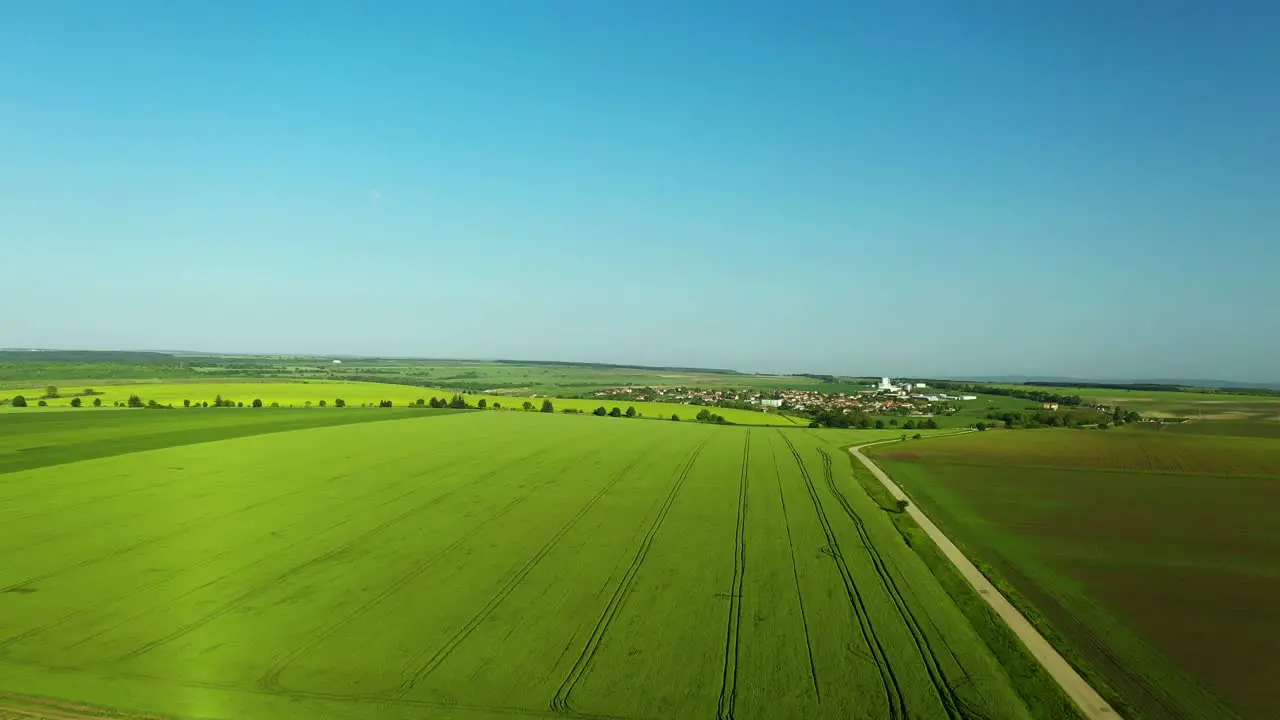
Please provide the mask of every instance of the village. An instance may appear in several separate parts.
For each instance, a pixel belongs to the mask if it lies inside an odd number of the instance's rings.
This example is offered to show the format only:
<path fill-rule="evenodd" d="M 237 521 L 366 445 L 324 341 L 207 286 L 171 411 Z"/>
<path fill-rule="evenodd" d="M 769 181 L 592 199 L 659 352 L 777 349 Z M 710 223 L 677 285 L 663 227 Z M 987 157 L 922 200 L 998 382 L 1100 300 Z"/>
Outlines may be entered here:
<path fill-rule="evenodd" d="M 724 388 L 676 387 L 617 387 L 595 391 L 590 397 L 639 401 L 668 402 L 697 405 L 759 409 L 765 412 L 775 411 L 808 413 L 858 411 L 874 415 L 926 415 L 947 414 L 959 408 L 951 403 L 976 400 L 977 395 L 953 395 L 929 391 L 925 383 L 902 382 L 896 385 L 887 378 L 881 378 L 879 384 L 851 393 L 793 389 L 770 391 Z"/>

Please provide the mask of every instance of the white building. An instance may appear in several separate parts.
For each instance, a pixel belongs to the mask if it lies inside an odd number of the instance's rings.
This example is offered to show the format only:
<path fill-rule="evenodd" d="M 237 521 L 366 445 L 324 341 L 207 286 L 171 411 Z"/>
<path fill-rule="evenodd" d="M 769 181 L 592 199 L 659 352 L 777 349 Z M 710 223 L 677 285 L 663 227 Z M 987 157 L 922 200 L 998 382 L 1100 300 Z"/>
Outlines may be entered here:
<path fill-rule="evenodd" d="M 879 386 L 876 388 L 881 391 L 892 391 L 897 390 L 888 377 L 882 377 Z"/>

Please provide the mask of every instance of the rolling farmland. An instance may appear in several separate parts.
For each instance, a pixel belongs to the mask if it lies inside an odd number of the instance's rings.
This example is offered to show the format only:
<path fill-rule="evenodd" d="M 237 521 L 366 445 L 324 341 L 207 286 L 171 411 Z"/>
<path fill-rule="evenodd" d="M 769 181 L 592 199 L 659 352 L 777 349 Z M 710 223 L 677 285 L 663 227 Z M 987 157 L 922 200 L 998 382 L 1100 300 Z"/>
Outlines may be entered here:
<path fill-rule="evenodd" d="M 853 478 L 844 445 L 883 436 L 873 432 L 731 427 L 519 413 L 470 412 L 301 429 L 92 458 L 51 457 L 0 470 L 0 523 L 6 558 L 0 576 L 0 691 L 137 712 L 200 718 L 378 717 L 841 718 L 1038 718 L 934 576 Z M 45 445 L 35 431 L 23 443 Z"/>
<path fill-rule="evenodd" d="M 871 450 L 877 461 L 973 558 L 985 561 L 1018 590 L 1122 699 L 1125 717 L 1200 719 L 1247 718 L 1265 720 L 1280 716 L 1280 694 L 1273 680 L 1280 647 L 1280 610 L 1275 603 L 1280 582 L 1280 440 L 1189 434 L 1135 428 L 1105 432 L 1047 430 L 980 433 Z"/>
<path fill-rule="evenodd" d="M 255 399 L 261 399 L 264 404 L 278 403 L 282 407 L 303 407 L 307 402 L 317 406 L 321 400 L 330 404 L 341 397 L 349 407 L 365 405 L 373 406 L 383 400 L 390 400 L 399 408 L 422 398 L 438 397 L 447 399 L 456 393 L 445 390 L 402 385 L 366 382 L 318 381 L 290 382 L 268 381 L 249 382 L 217 380 L 213 381 L 178 383 L 136 383 L 117 385 L 100 385 L 94 388 L 106 405 L 126 402 L 130 395 L 138 395 L 144 402 L 153 400 L 162 405 L 182 406 L 184 400 L 213 403 L 216 397 L 248 405 Z M 684 404 L 595 399 L 551 398 L 557 410 L 571 408 L 589 412 L 600 406 L 624 410 L 631 405 L 644 416 L 668 419 L 675 413 L 684 421 L 692 421 L 701 407 Z M 800 422 L 776 414 L 729 408 L 709 408 L 732 423 L 748 425 L 773 425 L 793 427 Z M 509 409 L 519 408 L 525 400 L 538 407 L 544 398 L 467 394 L 462 396 L 473 404 L 483 398 L 491 404 L 496 402 Z M 75 386 L 68 386 L 66 396 L 47 401 L 52 408 L 67 407 L 71 401 Z M 33 402 L 45 389 L 28 387 L 9 390 L 5 394 L 25 393 Z M 32 412 L 40 409 L 28 407 L 23 409 L 0 408 L 12 412 Z M 85 406 L 81 411 L 94 410 Z"/>

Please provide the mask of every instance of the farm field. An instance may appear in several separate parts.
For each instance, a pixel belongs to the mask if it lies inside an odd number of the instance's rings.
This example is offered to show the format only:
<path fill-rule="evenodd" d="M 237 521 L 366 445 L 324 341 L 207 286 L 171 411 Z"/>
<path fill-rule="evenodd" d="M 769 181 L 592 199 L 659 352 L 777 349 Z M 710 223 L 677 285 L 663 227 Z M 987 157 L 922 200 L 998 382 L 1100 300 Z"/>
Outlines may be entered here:
<path fill-rule="evenodd" d="M 872 456 L 970 556 L 985 561 L 1020 592 L 1124 700 L 1124 717 L 1186 719 L 1244 718 L 1267 720 L 1280 716 L 1280 690 L 1273 681 L 1280 651 L 1280 525 L 1280 440 L 1160 432 L 1138 429 L 1105 432 L 1065 430 L 990 431 L 870 450 Z"/>
<path fill-rule="evenodd" d="M 1280 422 L 1280 396 L 1250 395 L 1204 392 L 1180 392 L 1170 391 L 1030 386 L 1003 386 L 1026 390 L 1035 389 L 1079 396 L 1087 401 L 1133 410 L 1150 417 L 1182 417 L 1203 420 L 1247 420 L 1269 422 Z"/>
<path fill-rule="evenodd" d="M 0 691 L 176 717 L 257 718 L 736 717 L 1039 718 L 928 569 L 853 478 L 844 445 L 894 433 L 710 426 L 526 413 L 462 412 L 287 431 L 65 462 L 0 473 L 0 526 L 7 557 L 0 572 Z M 124 424 L 145 412 L 96 413 Z M 49 443 L 65 441 L 66 427 L 50 428 Z M 46 413 L 89 423 L 96 414 Z"/>
<path fill-rule="evenodd" d="M 379 421 L 441 413 L 469 412 L 460 410 L 418 409 L 352 409 L 331 412 L 303 409 L 273 408 L 247 409 L 225 409 L 176 412 L 139 410 L 99 411 L 20 412 L 0 413 L 0 473 L 154 449 L 306 428 Z"/>
<path fill-rule="evenodd" d="M 381 383 L 332 381 L 272 382 L 213 381 L 206 382 L 119 384 L 92 386 L 104 403 L 126 402 L 130 395 L 137 394 L 144 402 L 153 400 L 163 405 L 171 404 L 180 408 L 184 400 L 212 403 L 217 396 L 249 405 L 256 398 L 268 406 L 273 402 L 285 407 L 301 407 L 309 402 L 316 406 L 322 400 L 330 404 L 341 397 L 349 407 L 375 404 L 388 399 L 398 406 L 404 406 L 421 398 L 440 397 L 446 399 L 454 394 L 447 390 Z M 683 404 L 552 398 L 557 411 L 567 408 L 580 409 L 588 413 L 601 406 L 610 409 L 616 405 L 624 411 L 630 406 L 646 417 L 668 419 L 675 413 L 683 420 L 692 421 L 701 407 Z M 794 426 L 799 422 L 776 414 L 726 408 L 709 408 L 735 424 Z M 544 398 L 495 396 L 463 394 L 472 405 L 482 398 L 491 404 L 496 402 L 508 409 L 519 408 L 526 399 L 539 407 Z M 82 389 L 64 384 L 58 386 L 65 397 L 47 400 L 51 408 L 66 407 L 71 401 L 70 394 Z M 44 387 L 25 387 L 5 391 L 7 396 L 25 394 L 30 404 L 44 393 Z M 39 410 L 28 406 L 25 411 Z M 13 413 L 20 409 L 7 408 Z"/>

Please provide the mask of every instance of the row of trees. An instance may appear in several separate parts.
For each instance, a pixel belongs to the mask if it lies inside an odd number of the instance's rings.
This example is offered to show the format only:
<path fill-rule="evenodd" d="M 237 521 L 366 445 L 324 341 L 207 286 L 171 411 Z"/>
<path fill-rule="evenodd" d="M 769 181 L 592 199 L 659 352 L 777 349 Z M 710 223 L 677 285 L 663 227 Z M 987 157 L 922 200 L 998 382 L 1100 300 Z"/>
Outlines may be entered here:
<path fill-rule="evenodd" d="M 15 407 L 29 407 L 29 402 L 25 395 L 19 394 L 8 400 L 0 400 L 0 404 L 9 404 Z M 81 397 L 77 396 L 70 399 L 69 406 L 78 408 L 84 406 Z M 101 407 L 103 404 L 102 399 L 95 397 L 91 404 L 95 407 Z M 48 405 L 47 400 L 43 398 L 36 400 L 36 405 L 40 407 L 44 407 Z M 44 396 L 56 398 L 61 396 L 56 394 Z M 85 394 L 96 394 L 91 390 L 87 390 Z M 56 388 L 51 388 L 56 392 Z M 116 406 L 120 405 L 117 401 Z"/>
<path fill-rule="evenodd" d="M 996 423 L 1002 423 L 1006 429 L 1023 428 L 1062 427 L 1074 428 L 1083 427 L 1097 427 L 1104 428 L 1112 424 L 1122 424 L 1137 413 L 1127 414 L 1118 410 L 1111 414 L 1087 409 L 1065 412 L 1058 412 L 1046 410 L 1034 411 L 992 411 L 987 414 L 987 419 L 995 422 L 990 424 L 978 423 L 977 429 L 983 430 L 989 427 L 996 427 Z"/>
<path fill-rule="evenodd" d="M 708 410 L 704 408 L 697 414 L 695 419 L 699 422 L 715 424 L 731 424 L 721 415 L 709 412 Z"/>
<path fill-rule="evenodd" d="M 634 407 L 629 406 L 625 412 L 615 405 L 611 410 L 607 410 L 602 406 L 595 409 L 592 413 L 597 416 L 624 417 L 635 418 L 638 414 Z"/>
<path fill-rule="evenodd" d="M 812 412 L 809 427 L 814 428 L 822 427 L 835 428 L 883 429 L 899 426 L 899 419 L 891 418 L 887 421 L 882 418 L 876 418 L 860 410 L 845 412 L 838 410 L 831 409 Z M 918 419 L 908 419 L 900 424 L 903 430 L 925 429 L 939 429 L 939 425 L 934 417 L 926 417 Z"/>
<path fill-rule="evenodd" d="M 962 393 L 985 394 L 1019 398 L 1039 402 L 1050 402 L 1068 406 L 1080 406 L 1086 404 L 1080 395 L 1071 395 L 1039 389 L 1011 388 L 988 385 L 947 381 L 929 380 L 930 386 L 937 389 L 954 391 Z"/>

